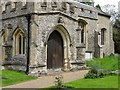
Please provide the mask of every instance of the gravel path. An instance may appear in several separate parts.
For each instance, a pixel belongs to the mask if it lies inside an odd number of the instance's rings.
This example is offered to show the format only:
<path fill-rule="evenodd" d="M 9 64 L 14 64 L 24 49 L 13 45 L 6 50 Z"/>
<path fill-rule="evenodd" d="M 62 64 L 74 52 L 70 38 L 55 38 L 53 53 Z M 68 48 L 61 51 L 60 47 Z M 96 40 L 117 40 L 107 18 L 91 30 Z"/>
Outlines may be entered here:
<path fill-rule="evenodd" d="M 55 76 L 57 75 L 53 75 L 49 76 L 44 76 L 40 77 L 36 80 L 29 81 L 22 83 L 14 85 L 3 87 L 4 89 L 7 88 L 27 88 L 25 89 L 30 88 L 45 88 L 51 86 L 55 84 L 54 81 L 55 83 Z M 71 72 L 66 72 L 62 73 L 64 81 L 64 82 L 68 82 L 79 79 L 83 78 L 86 73 L 88 73 L 88 70 L 81 70 L 77 71 Z"/>

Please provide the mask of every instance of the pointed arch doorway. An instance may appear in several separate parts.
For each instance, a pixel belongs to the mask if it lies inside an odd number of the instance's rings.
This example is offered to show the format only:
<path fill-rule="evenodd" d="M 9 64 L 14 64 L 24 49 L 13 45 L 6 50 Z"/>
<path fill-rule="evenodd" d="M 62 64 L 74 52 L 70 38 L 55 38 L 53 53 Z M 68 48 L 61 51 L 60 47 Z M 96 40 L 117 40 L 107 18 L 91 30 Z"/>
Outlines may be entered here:
<path fill-rule="evenodd" d="M 47 45 L 47 69 L 52 69 L 63 68 L 64 66 L 64 59 L 63 61 L 64 57 L 64 54 L 63 41 L 61 34 L 56 30 L 54 30 L 50 35 L 47 43 L 48 47 Z"/>

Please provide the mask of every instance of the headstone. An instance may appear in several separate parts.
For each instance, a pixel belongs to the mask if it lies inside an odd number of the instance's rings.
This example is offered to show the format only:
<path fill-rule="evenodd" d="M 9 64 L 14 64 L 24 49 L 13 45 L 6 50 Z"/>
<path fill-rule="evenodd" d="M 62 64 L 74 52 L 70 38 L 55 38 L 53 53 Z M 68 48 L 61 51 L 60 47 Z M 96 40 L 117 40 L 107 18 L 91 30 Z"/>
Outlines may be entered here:
<path fill-rule="evenodd" d="M 85 55 L 85 60 L 90 60 L 94 57 L 92 57 L 92 53 L 88 52 L 86 52 Z"/>

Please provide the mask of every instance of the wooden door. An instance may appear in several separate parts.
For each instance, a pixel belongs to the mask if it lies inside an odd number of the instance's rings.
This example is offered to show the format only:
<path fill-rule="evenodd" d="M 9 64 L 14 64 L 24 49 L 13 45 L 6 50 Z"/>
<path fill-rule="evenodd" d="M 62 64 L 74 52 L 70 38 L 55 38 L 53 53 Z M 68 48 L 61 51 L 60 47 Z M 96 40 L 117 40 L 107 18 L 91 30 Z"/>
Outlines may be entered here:
<path fill-rule="evenodd" d="M 62 68 L 63 66 L 63 59 L 64 55 L 63 57 L 64 53 L 63 46 L 63 41 L 61 36 L 59 32 L 55 30 L 56 31 L 52 32 L 48 40 L 47 53 L 47 68 L 50 69 Z"/>

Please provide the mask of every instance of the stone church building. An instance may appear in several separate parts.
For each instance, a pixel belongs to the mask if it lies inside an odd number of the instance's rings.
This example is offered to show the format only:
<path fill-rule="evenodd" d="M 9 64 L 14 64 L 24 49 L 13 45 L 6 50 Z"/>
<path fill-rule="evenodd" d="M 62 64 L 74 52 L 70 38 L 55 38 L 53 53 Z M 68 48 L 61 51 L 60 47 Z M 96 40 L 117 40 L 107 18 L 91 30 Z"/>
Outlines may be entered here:
<path fill-rule="evenodd" d="M 0 31 L 0 59 L 4 68 L 7 69 L 17 70 L 24 71 L 31 75 L 35 75 L 37 76 L 41 74 L 49 73 L 49 70 L 58 70 L 68 71 L 76 69 L 79 69 L 85 66 L 85 61 L 86 59 L 90 59 L 93 57 L 101 57 L 114 53 L 114 45 L 112 33 L 112 26 L 110 22 L 110 16 L 98 10 L 94 7 L 83 4 L 76 1 L 69 2 L 69 1 L 65 2 L 62 0 L 49 0 L 49 2 L 46 2 L 46 0 L 41 0 L 41 2 L 7 2 L 5 5 L 5 10 L 3 10 L 2 15 L 2 28 Z"/>

